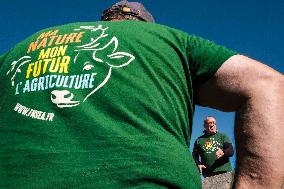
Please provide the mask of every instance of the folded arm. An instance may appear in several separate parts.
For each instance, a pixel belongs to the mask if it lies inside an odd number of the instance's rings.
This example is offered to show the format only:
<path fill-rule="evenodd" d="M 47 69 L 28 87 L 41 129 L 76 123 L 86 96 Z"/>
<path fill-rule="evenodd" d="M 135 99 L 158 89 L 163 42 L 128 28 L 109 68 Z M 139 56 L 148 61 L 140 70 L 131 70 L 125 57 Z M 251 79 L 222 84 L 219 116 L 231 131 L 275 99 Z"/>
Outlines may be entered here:
<path fill-rule="evenodd" d="M 201 105 L 210 107 L 224 111 L 236 111 L 235 128 L 237 164 L 233 188 L 256 188 L 260 189 L 269 187 L 272 188 L 281 188 L 284 183 L 284 165 L 283 161 L 284 157 L 284 128 L 284 119 L 282 119 L 284 108 L 284 78 L 282 74 L 263 64 L 247 57 L 240 55 L 235 55 L 226 61 L 212 78 L 198 89 L 196 97 L 197 102 Z"/>
<path fill-rule="evenodd" d="M 232 143 L 225 143 L 224 146 L 223 151 L 225 156 L 230 157 L 232 157 L 234 153 L 234 151 Z"/>

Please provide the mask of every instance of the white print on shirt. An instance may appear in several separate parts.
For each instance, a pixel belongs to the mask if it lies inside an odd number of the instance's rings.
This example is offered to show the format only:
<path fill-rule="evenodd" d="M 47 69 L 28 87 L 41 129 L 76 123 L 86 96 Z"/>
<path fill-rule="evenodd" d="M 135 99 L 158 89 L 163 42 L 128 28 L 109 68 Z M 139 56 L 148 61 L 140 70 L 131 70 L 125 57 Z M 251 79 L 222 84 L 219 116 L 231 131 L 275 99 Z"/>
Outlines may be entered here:
<path fill-rule="evenodd" d="M 118 69 L 128 65 L 136 58 L 128 52 L 119 51 L 119 39 L 115 36 L 110 36 L 107 32 L 109 28 L 100 25 L 96 26 L 81 26 L 70 33 L 61 35 L 59 30 L 53 30 L 39 34 L 37 40 L 30 43 L 26 55 L 11 63 L 11 66 L 7 73 L 11 78 L 11 85 L 14 89 L 15 96 L 26 96 L 30 94 L 46 90 L 50 90 L 50 98 L 45 100 L 49 100 L 59 108 L 68 108 L 77 106 L 85 102 L 91 96 L 104 86 L 110 79 L 112 75 L 113 69 Z M 86 32 L 93 33 L 91 39 L 85 39 L 86 43 L 82 44 L 81 40 Z M 68 47 L 71 42 L 73 47 L 70 51 L 76 52 L 75 57 L 68 56 Z M 106 65 L 102 71 L 95 68 L 98 64 Z M 84 59 L 87 53 L 91 59 Z M 32 61 L 35 57 L 36 56 L 36 61 Z M 105 38 L 104 42 L 100 40 Z M 72 69 L 72 74 L 69 73 Z M 90 60 L 84 62 L 83 60 Z"/>
<path fill-rule="evenodd" d="M 90 30 L 91 32 L 95 32 L 99 31 L 100 35 L 96 39 L 92 38 L 87 44 L 81 45 L 76 47 L 77 55 L 75 56 L 74 63 L 77 64 L 80 56 L 80 53 L 84 51 L 88 51 L 92 52 L 92 57 L 95 62 L 107 64 L 109 68 L 108 72 L 104 80 L 98 85 L 89 93 L 85 96 L 82 102 L 85 102 L 88 98 L 102 87 L 107 83 L 111 76 L 112 70 L 114 68 L 120 68 L 129 65 L 135 58 L 134 56 L 128 53 L 124 52 L 116 52 L 119 44 L 118 40 L 114 35 L 111 39 L 107 44 L 103 45 L 98 41 L 102 38 L 108 37 L 108 34 L 105 33 L 108 28 L 109 27 L 103 28 L 102 24 L 97 27 L 93 26 L 82 26 L 78 29 L 75 29 L 75 31 L 79 31 Z M 52 102 L 56 104 L 61 108 L 75 106 L 79 105 L 81 103 L 78 101 L 72 101 L 74 94 L 69 91 L 64 90 L 64 94 L 69 94 L 67 95 L 62 95 L 63 93 L 57 90 L 52 92 L 53 96 L 52 97 Z M 84 62 L 83 70 L 92 70 L 95 65 L 90 62 Z M 105 50 L 111 52 L 105 57 L 100 57 L 96 56 L 101 53 L 100 52 Z"/>
<path fill-rule="evenodd" d="M 22 57 L 16 61 L 14 61 L 12 62 L 10 70 L 7 73 L 7 75 L 11 73 L 12 71 L 13 73 L 13 74 L 11 78 L 11 85 L 14 86 L 16 74 L 21 72 L 21 67 L 26 64 L 30 62 L 31 61 L 30 58 L 32 57 L 28 56 L 24 56 Z"/>
<path fill-rule="evenodd" d="M 213 138 L 209 138 L 209 140 L 205 142 L 204 146 L 202 146 L 202 148 L 205 152 L 206 153 L 211 153 L 216 152 L 221 145 L 219 142 L 215 141 L 215 139 Z"/>
<path fill-rule="evenodd" d="M 54 75 L 49 75 L 42 77 L 34 78 L 30 80 L 26 80 L 24 85 L 23 86 L 22 85 L 22 82 L 20 82 L 16 85 L 16 89 L 15 94 L 19 94 L 19 86 L 21 86 L 22 86 L 22 92 L 22 93 L 26 93 L 38 91 L 41 91 L 58 87 L 63 87 L 71 89 L 73 88 L 76 89 L 90 89 L 94 87 L 93 82 L 94 82 L 96 73 L 91 73 L 93 74 L 88 74 L 72 75 L 68 76 Z"/>
<path fill-rule="evenodd" d="M 18 102 L 14 108 L 14 111 L 18 113 L 31 118 L 36 119 L 52 122 L 54 117 L 54 113 L 49 113 L 33 109 L 29 108 L 24 106 L 19 103 Z"/>

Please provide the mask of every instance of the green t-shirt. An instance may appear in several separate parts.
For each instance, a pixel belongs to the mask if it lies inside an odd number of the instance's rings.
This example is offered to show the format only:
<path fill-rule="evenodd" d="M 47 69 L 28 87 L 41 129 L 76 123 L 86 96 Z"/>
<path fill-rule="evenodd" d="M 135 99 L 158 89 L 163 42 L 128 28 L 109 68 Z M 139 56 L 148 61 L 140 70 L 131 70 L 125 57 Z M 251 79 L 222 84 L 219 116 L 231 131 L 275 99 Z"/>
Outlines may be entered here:
<path fill-rule="evenodd" d="M 19 188 L 23 189 L 44 188 L 60 189 L 67 188 L 124 188 L 128 187 L 147 188 L 201 188 L 199 175 L 188 149 L 194 105 L 194 93 L 196 88 L 210 78 L 225 60 L 236 53 L 211 42 L 162 25 L 135 21 L 124 22 L 100 22 L 78 23 L 49 28 L 36 33 L 18 44 L 1 59 L 0 68 L 0 86 L 1 90 L 0 107 L 0 170 L 0 188 Z"/>
<path fill-rule="evenodd" d="M 200 155 L 201 159 L 201 164 L 205 165 L 206 166 L 205 175 L 206 173 L 219 172 L 227 172 L 232 171 L 232 168 L 228 156 L 224 156 L 217 160 L 216 151 L 219 149 L 217 148 L 224 149 L 224 144 L 227 143 L 231 143 L 229 137 L 225 134 L 217 132 L 216 134 L 211 135 L 205 134 L 199 137 L 198 138 L 195 142 L 193 151 L 198 153 Z"/>

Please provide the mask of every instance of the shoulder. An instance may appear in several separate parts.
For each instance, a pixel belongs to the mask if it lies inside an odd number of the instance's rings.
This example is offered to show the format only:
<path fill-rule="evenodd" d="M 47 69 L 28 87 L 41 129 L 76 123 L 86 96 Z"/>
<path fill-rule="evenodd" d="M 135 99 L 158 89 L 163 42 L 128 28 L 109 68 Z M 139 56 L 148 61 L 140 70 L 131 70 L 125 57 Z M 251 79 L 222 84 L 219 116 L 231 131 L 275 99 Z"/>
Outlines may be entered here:
<path fill-rule="evenodd" d="M 196 141 L 199 141 L 205 138 L 209 138 L 204 134 L 203 134 L 197 138 Z"/>
<path fill-rule="evenodd" d="M 217 132 L 216 135 L 217 136 L 221 138 L 227 138 L 229 136 L 226 134 L 221 132 Z"/>
<path fill-rule="evenodd" d="M 226 136 L 226 134 L 221 132 L 217 132 L 216 134 L 220 136 Z"/>
<path fill-rule="evenodd" d="M 225 143 L 231 143 L 231 141 L 228 135 L 224 133 L 217 133 L 217 136 L 215 137 L 219 138 L 217 139 Z"/>

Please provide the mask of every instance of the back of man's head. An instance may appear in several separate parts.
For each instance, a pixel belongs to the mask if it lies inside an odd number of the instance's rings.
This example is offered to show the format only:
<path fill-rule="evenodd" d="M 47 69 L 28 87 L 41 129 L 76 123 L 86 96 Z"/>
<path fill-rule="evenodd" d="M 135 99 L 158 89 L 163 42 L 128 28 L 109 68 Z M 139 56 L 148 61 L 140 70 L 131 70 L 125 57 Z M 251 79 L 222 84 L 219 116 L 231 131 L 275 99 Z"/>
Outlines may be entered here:
<path fill-rule="evenodd" d="M 109 8 L 103 11 L 101 18 L 102 21 L 107 21 L 126 20 L 136 20 L 148 22 L 155 22 L 153 17 L 144 6 L 144 5 L 138 2 L 128 2 L 127 0 L 123 0 L 113 5 Z"/>

